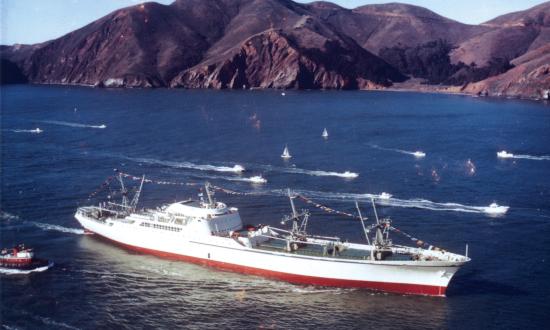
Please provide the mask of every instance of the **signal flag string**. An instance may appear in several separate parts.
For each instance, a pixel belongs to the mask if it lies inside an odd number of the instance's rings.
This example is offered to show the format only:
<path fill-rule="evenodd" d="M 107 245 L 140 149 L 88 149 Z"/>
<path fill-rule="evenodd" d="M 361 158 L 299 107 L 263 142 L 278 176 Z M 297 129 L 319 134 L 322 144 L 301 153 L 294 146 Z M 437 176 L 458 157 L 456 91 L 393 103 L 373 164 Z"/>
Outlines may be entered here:
<path fill-rule="evenodd" d="M 295 196 L 304 202 L 330 214 L 336 214 L 356 219 L 360 219 L 360 217 L 351 213 L 340 211 L 316 202 L 302 195 L 298 195 Z M 162 185 L 173 185 L 197 187 L 204 185 L 202 183 L 188 182 L 179 182 L 158 180 L 144 179 L 144 183 L 150 183 Z M 390 226 L 389 229 L 410 239 L 420 247 L 426 247 L 437 248 L 397 228 Z M 214 189 L 229 195 L 249 196 L 257 194 L 252 193 L 241 192 L 214 185 L 209 185 Z M 90 194 L 89 199 L 90 199 L 106 188 L 115 177 L 110 175 L 101 185 L 97 190 Z M 142 177 L 129 174 L 115 169 L 115 171 L 124 177 L 137 181 L 141 181 Z"/>

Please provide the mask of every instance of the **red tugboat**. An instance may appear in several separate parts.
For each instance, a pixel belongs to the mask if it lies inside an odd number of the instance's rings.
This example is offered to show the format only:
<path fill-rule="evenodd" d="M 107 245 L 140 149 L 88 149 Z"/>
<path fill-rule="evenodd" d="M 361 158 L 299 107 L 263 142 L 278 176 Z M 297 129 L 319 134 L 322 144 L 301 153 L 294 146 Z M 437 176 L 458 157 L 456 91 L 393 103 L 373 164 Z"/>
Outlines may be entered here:
<path fill-rule="evenodd" d="M 49 265 L 49 261 L 41 259 L 34 258 L 34 251 L 30 248 L 26 248 L 23 243 L 16 246 L 10 249 L 2 249 L 0 256 L 0 267 L 10 269 L 29 270 L 42 267 Z"/>

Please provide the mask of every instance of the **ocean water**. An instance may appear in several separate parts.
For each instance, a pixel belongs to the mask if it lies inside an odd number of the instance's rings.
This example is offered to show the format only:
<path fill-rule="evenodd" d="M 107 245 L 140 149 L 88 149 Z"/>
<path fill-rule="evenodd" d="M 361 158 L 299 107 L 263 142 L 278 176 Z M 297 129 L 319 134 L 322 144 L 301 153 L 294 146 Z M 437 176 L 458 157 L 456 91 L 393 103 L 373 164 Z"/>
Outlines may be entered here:
<path fill-rule="evenodd" d="M 540 328 L 547 326 L 550 298 L 550 159 L 550 107 L 536 102 L 428 94 L 381 92 L 281 91 L 137 90 L 111 90 L 73 87 L 9 86 L 1 89 L 1 246 L 24 243 L 35 248 L 38 255 L 56 263 L 48 270 L 26 274 L 1 274 L 1 323 L 5 329 L 186 328 Z M 85 234 L 73 216 L 77 206 L 98 202 L 113 192 L 100 186 L 115 170 L 172 184 L 145 183 L 140 204 L 147 207 L 195 196 L 199 188 L 181 183 L 211 183 L 246 195 L 215 194 L 217 199 L 239 208 L 245 223 L 277 224 L 289 210 L 285 189 L 290 188 L 320 203 L 345 212 L 354 212 L 354 200 L 359 200 L 364 214 L 373 219 L 368 197 L 385 192 L 394 195 L 377 209 L 380 215 L 392 217 L 394 226 L 429 243 L 462 254 L 467 243 L 472 261 L 457 273 L 444 298 L 387 294 L 364 290 L 305 287 L 252 276 L 237 274 L 135 253 Z M 354 241 L 361 241 L 360 223 L 311 208 L 310 233 L 336 235 Z M 492 202 L 510 208 L 506 214 L 492 215 L 485 212 Z M 503 150 L 523 157 L 498 159 L 496 153 Z M 279 156 L 287 144 L 293 157 L 286 162 Z M 261 175 L 268 183 L 252 183 L 248 178 Z M 414 244 L 407 237 L 393 235 L 396 242 Z M 320 135 L 326 126 L 330 137 L 325 140 Z M 414 157 L 415 150 L 424 152 L 426 157 Z M 359 174 L 354 179 L 346 171 Z M 125 181 L 133 187 L 136 181 Z"/>

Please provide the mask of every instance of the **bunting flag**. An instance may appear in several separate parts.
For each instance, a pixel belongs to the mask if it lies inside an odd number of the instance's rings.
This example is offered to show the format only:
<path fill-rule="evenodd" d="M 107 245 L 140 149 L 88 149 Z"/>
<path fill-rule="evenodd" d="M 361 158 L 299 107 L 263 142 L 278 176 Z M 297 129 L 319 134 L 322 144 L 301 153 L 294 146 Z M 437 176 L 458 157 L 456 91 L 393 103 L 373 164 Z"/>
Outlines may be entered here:
<path fill-rule="evenodd" d="M 303 201 L 320 209 L 328 213 L 333 214 L 337 214 L 353 218 L 360 220 L 360 217 L 353 214 L 337 210 L 331 208 L 315 202 L 310 199 L 306 197 L 301 195 L 296 196 Z M 439 249 L 437 247 L 433 246 L 428 243 L 421 240 L 392 226 L 389 226 L 389 229 L 406 237 L 410 239 L 414 242 L 416 242 L 417 246 L 422 247 L 431 247 L 435 249 Z"/>
<path fill-rule="evenodd" d="M 399 229 L 392 226 L 389 226 L 390 230 L 405 236 L 412 240 L 414 242 L 416 242 L 417 246 L 422 247 L 428 247 L 432 246 L 432 245 L 419 239 L 414 237 L 411 235 L 400 230 Z"/>
<path fill-rule="evenodd" d="M 110 185 L 110 183 L 114 178 L 113 176 L 109 176 L 97 189 L 90 194 L 89 193 L 88 200 L 89 200 L 97 195 L 97 194 L 101 192 Z"/>
<path fill-rule="evenodd" d="M 328 213 L 335 214 L 337 214 L 349 217 L 356 219 L 360 219 L 359 217 L 353 214 L 333 209 L 323 205 L 315 202 L 306 197 L 301 195 L 297 195 L 297 197 L 308 204 L 312 205 Z"/>

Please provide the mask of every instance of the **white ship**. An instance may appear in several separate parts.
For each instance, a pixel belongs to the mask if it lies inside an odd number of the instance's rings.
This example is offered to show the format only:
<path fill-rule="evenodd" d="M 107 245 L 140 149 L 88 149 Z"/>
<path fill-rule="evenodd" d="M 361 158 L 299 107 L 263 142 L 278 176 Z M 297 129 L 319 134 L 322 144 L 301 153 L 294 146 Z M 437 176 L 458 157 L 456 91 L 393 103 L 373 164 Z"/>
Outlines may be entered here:
<path fill-rule="evenodd" d="M 265 225 L 243 226 L 238 209 L 214 200 L 206 184 L 206 199 L 201 196 L 199 200 L 187 200 L 165 205 L 155 209 L 136 209 L 143 181 L 132 201 L 129 201 L 120 175 L 123 200 L 121 204 L 109 202 L 78 208 L 75 217 L 86 230 L 108 239 L 130 249 L 163 257 L 182 260 L 227 270 L 273 278 L 299 284 L 344 287 L 357 287 L 399 293 L 444 296 L 448 285 L 455 272 L 471 259 L 467 257 L 436 248 L 411 247 L 393 244 L 388 234 L 393 228 L 389 219 L 377 219 L 373 225 L 367 226 L 356 203 L 367 244 L 351 243 L 336 237 L 310 235 L 306 230 L 309 217 L 308 211 L 297 212 L 289 191 L 292 214 L 283 219 L 282 224 L 291 223 L 293 228 L 283 229 Z"/>
<path fill-rule="evenodd" d="M 325 127 L 322 133 L 322 137 L 326 139 L 330 136 L 329 135 L 328 132 L 326 128 Z"/>

